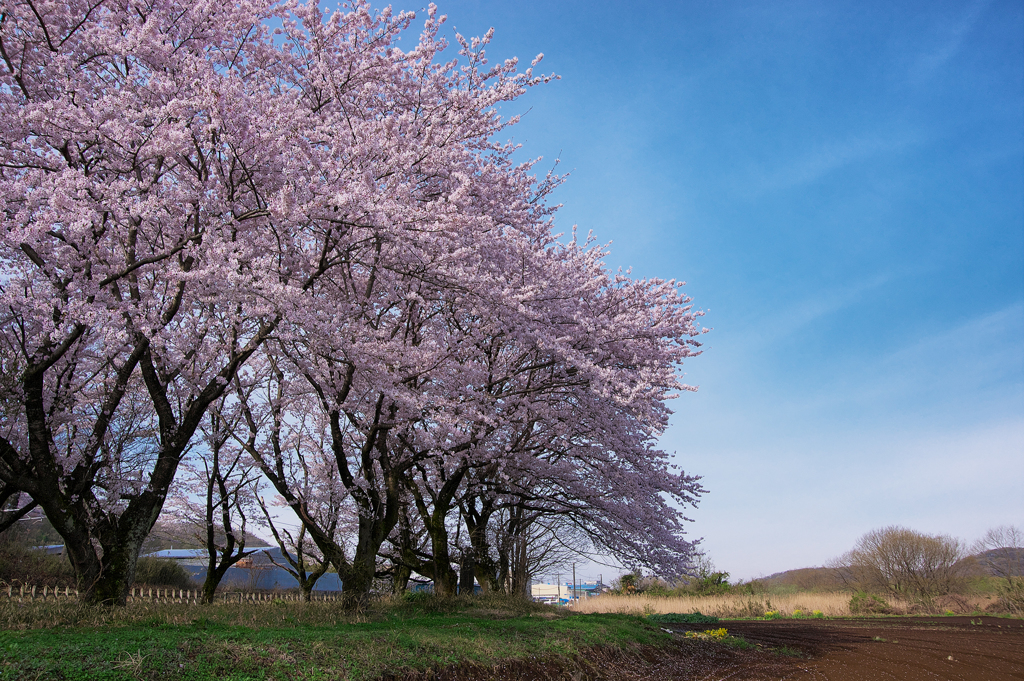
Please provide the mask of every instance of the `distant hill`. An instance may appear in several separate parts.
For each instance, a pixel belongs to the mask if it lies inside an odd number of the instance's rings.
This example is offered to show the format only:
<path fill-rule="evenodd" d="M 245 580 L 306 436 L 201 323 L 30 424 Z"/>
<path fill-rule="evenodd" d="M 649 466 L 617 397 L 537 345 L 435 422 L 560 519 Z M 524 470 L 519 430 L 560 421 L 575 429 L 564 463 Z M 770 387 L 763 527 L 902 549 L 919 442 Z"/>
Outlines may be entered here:
<path fill-rule="evenodd" d="M 758 580 L 774 586 L 792 586 L 800 590 L 831 590 L 844 588 L 845 586 L 835 569 L 823 567 L 813 567 L 790 570 L 773 574 Z"/>
<path fill-rule="evenodd" d="M 142 551 L 143 554 L 169 549 L 200 549 L 205 547 L 204 542 L 196 537 L 196 527 L 186 524 L 159 520 L 144 543 Z M 247 531 L 246 536 L 246 548 L 257 548 L 270 546 L 265 540 Z M 223 540 L 223 531 L 214 531 L 219 542 Z"/>
<path fill-rule="evenodd" d="M 792 586 L 802 590 L 821 590 L 840 589 L 846 586 L 834 568 L 814 567 L 795 569 L 776 573 L 756 580 L 775 586 Z M 1004 548 L 986 551 L 964 559 L 971 562 L 970 573 L 976 576 L 1002 576 L 1008 573 L 1020 576 L 1024 575 L 1024 548 Z"/>
<path fill-rule="evenodd" d="M 972 557 L 983 574 L 994 576 L 1004 576 L 1008 574 L 1019 576 L 1024 576 L 1024 548 L 1001 548 L 983 552 Z"/>
<path fill-rule="evenodd" d="M 40 509 L 36 508 L 11 528 L 0 534 L 0 544 L 8 542 L 29 546 L 42 546 L 63 544 L 64 540 L 55 530 Z M 143 544 L 142 554 L 173 548 L 203 548 L 203 543 L 195 537 L 195 528 L 187 525 L 159 520 Z M 263 538 L 246 532 L 246 547 L 258 548 L 270 546 Z M 223 536 L 223 530 L 217 534 L 219 540 Z"/>

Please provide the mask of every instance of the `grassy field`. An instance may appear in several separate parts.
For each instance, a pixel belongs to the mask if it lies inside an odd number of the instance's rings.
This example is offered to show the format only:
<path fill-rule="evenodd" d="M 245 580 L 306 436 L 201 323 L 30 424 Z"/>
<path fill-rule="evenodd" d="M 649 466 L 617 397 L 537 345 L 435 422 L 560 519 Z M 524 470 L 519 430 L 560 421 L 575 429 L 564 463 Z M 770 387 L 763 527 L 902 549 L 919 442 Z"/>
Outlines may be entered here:
<path fill-rule="evenodd" d="M 130 606 L 120 610 L 84 607 L 76 603 L 4 603 L 0 609 L 0 679 L 51 678 L 74 679 L 372 679 L 466 662 L 489 666 L 508 659 L 574 657 L 594 646 L 628 647 L 663 643 L 669 639 L 659 628 L 630 615 L 584 615 L 498 598 L 436 600 L 420 599 L 379 604 L 362 613 L 347 616 L 334 604 L 283 603 L 194 606 L 171 604 Z"/>
<path fill-rule="evenodd" d="M 194 605 L 166 602 L 138 602 L 121 609 L 86 606 L 74 600 L 24 601 L 0 599 L 0 681 L 19 679 L 342 679 L 365 680 L 421 672 L 463 662 L 488 667 L 513 660 L 564 661 L 585 659 L 595 648 L 626 651 L 667 644 L 672 637 L 661 630 L 662 622 L 685 620 L 641 615 L 699 612 L 724 618 L 828 617 L 850 616 L 850 593 L 798 593 L 706 596 L 700 597 L 606 596 L 585 600 L 573 611 L 500 596 L 439 599 L 423 595 L 377 601 L 358 613 L 346 612 L 335 602 L 274 601 Z M 708 629 L 721 631 L 723 643 L 742 648 L 743 639 L 726 637 L 725 624 L 707 620 Z"/>

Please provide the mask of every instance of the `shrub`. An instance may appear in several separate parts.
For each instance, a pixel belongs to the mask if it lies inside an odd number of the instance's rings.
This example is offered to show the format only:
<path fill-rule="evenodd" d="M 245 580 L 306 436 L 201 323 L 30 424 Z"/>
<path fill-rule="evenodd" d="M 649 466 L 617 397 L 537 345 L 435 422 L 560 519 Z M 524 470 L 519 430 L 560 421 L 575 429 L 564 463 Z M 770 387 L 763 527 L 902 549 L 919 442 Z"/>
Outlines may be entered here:
<path fill-rule="evenodd" d="M 1024 613 L 1024 530 L 1014 526 L 1002 526 L 988 531 L 984 537 L 975 544 L 974 549 L 978 554 L 980 564 L 998 579 L 997 592 L 999 596 L 1001 609 L 1007 612 L 1019 615 Z"/>
<path fill-rule="evenodd" d="M 642 589 L 638 588 L 638 583 L 640 579 L 640 575 L 630 573 L 619 576 L 617 591 L 624 594 L 642 593 Z"/>
<path fill-rule="evenodd" d="M 404 601 L 408 603 L 427 603 L 435 599 L 432 593 L 425 591 L 404 591 L 401 596 Z"/>
<path fill-rule="evenodd" d="M 944 535 L 926 535 L 900 526 L 891 526 L 870 532 L 859 539 L 854 548 L 840 559 L 837 567 L 849 582 L 860 591 L 883 593 L 908 599 L 932 610 L 936 597 L 963 590 L 970 564 L 966 560 L 966 548 L 960 540 Z"/>
<path fill-rule="evenodd" d="M 886 601 L 877 596 L 863 592 L 856 592 L 849 602 L 849 608 L 852 614 L 887 614 L 891 612 L 891 608 Z"/>
<path fill-rule="evenodd" d="M 748 582 L 737 584 L 734 588 L 738 593 L 752 595 L 765 594 L 768 590 L 768 585 L 762 580 L 755 579 Z"/>
<path fill-rule="evenodd" d="M 136 566 L 135 583 L 139 585 L 157 586 L 184 589 L 189 589 L 195 587 L 190 575 L 183 567 L 174 560 L 146 557 L 140 557 Z"/>
<path fill-rule="evenodd" d="M 0 583 L 16 586 L 25 585 L 50 586 L 74 586 L 75 578 L 71 565 L 63 556 L 48 554 L 43 551 L 34 549 L 17 542 L 3 542 L 0 546 Z"/>
<path fill-rule="evenodd" d="M 647 619 L 652 622 L 663 623 L 681 623 L 704 624 L 711 624 L 719 622 L 719 618 L 712 616 L 704 615 L 698 612 L 692 613 L 676 613 L 654 614 L 648 616 Z"/>
<path fill-rule="evenodd" d="M 745 604 L 742 609 L 743 616 L 758 618 L 763 617 L 769 612 L 777 610 L 772 604 L 769 596 L 765 594 L 758 596 L 748 596 Z"/>
<path fill-rule="evenodd" d="M 729 572 L 713 572 L 700 577 L 693 583 L 692 587 L 694 592 L 700 595 L 713 595 L 729 593 L 732 588 L 728 580 L 729 576 Z"/>

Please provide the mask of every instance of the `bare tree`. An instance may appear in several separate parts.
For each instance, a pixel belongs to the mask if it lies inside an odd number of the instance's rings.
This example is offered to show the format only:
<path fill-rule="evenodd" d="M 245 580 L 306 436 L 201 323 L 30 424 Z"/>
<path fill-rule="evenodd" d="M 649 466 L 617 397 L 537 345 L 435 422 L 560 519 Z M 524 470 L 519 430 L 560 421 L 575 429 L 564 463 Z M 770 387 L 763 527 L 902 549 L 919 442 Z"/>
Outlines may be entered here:
<path fill-rule="evenodd" d="M 574 524 L 571 517 L 532 508 L 525 502 L 520 501 L 500 510 L 491 541 L 498 555 L 497 563 L 499 567 L 498 580 L 507 593 L 529 597 L 531 583 L 533 576 L 567 569 L 570 564 L 586 554 L 591 545 L 587 534 Z"/>
<path fill-rule="evenodd" d="M 888 526 L 868 533 L 860 538 L 853 549 L 838 560 L 835 564 L 850 584 L 866 591 L 902 597 L 929 607 L 933 606 L 935 597 L 956 592 L 964 585 L 967 569 L 967 552 L 963 541 L 946 535 L 927 535 L 899 526 Z"/>
<path fill-rule="evenodd" d="M 307 602 L 311 601 L 311 593 L 316 583 L 327 571 L 330 565 L 316 546 L 308 537 L 306 523 L 301 523 L 298 533 L 294 536 L 285 528 L 278 529 L 274 522 L 273 517 L 261 496 L 258 501 L 267 525 L 271 531 L 285 561 L 284 564 L 277 562 L 268 551 L 263 551 L 273 564 L 285 570 L 297 580 L 303 599 Z"/>
<path fill-rule="evenodd" d="M 1002 580 L 999 590 L 1001 603 L 1011 612 L 1017 614 L 1024 614 L 1024 530 L 1015 526 L 1001 526 L 989 530 L 972 548 L 973 552 L 978 555 L 979 562 Z"/>
<path fill-rule="evenodd" d="M 259 470 L 251 461 L 244 460 L 241 449 L 228 446 L 236 420 L 225 416 L 223 408 L 210 412 L 209 422 L 200 427 L 208 450 L 204 455 L 183 463 L 184 481 L 175 484 L 172 508 L 180 519 L 194 526 L 199 543 L 207 549 L 208 567 L 202 591 L 202 603 L 212 603 L 218 586 L 231 567 L 253 554 L 255 550 L 246 550 L 246 525 L 258 492 Z"/>

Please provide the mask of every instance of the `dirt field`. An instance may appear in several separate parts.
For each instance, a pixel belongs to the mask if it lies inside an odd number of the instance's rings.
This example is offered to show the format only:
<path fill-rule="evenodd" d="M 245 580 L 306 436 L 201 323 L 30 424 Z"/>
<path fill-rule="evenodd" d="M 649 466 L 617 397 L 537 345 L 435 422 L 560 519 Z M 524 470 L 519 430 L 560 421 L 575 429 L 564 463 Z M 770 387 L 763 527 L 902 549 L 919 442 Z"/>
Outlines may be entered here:
<path fill-rule="evenodd" d="M 998 681 L 1024 678 L 1024 621 L 985 617 L 915 617 L 871 620 L 846 620 L 814 622 L 788 620 L 769 622 L 734 622 L 726 625 L 731 634 L 740 635 L 748 641 L 765 647 L 786 648 L 799 652 L 804 658 L 793 658 L 788 668 L 772 678 L 799 680 L 892 679 L 918 680 L 953 679 Z"/>
<path fill-rule="evenodd" d="M 1024 680 L 1024 621 L 987 617 L 906 617 L 881 619 L 748 621 L 722 622 L 731 635 L 738 635 L 759 648 L 754 650 L 734 650 L 715 643 L 683 639 L 682 635 L 670 651 L 649 649 L 628 653 L 598 650 L 583 664 L 566 661 L 525 661 L 494 669 L 458 667 L 431 674 L 430 679 L 453 681 L 495 679 L 522 681 L 546 680 L 697 681 L 790 680 L 794 681 L 957 680 L 983 681 Z M 675 631 L 702 630 L 708 626 L 665 625 Z"/>

